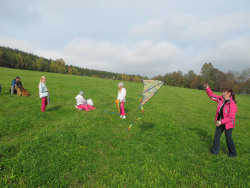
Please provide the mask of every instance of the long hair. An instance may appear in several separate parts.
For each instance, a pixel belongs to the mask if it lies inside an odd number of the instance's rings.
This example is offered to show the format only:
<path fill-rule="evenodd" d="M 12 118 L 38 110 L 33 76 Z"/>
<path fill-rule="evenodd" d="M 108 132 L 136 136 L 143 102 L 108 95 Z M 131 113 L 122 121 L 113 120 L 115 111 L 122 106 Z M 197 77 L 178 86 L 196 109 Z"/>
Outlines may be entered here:
<path fill-rule="evenodd" d="M 46 79 L 45 75 L 44 77 L 43 75 L 40 79 L 40 81 L 38 87 L 38 89 L 43 79 Z"/>
<path fill-rule="evenodd" d="M 226 91 L 231 93 L 231 96 L 232 98 L 235 102 L 236 104 L 235 95 L 233 92 L 233 89 L 231 88 L 223 88 L 222 91 Z"/>

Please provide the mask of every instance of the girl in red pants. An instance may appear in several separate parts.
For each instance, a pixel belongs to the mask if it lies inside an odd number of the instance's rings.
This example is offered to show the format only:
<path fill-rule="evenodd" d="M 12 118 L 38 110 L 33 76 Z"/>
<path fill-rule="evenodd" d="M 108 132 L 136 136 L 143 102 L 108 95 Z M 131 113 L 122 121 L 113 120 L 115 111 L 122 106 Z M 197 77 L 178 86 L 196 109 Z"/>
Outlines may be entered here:
<path fill-rule="evenodd" d="M 92 105 L 87 104 L 87 102 L 84 98 L 84 96 L 83 98 L 84 93 L 83 91 L 79 91 L 81 92 L 75 97 L 77 104 L 75 107 L 79 110 L 82 110 L 89 111 L 89 109 L 97 109 L 91 106 Z"/>
<path fill-rule="evenodd" d="M 119 100 L 120 104 L 120 118 L 125 119 L 126 119 L 124 105 L 126 101 L 125 96 L 126 98 L 126 88 L 125 90 L 124 85 L 121 81 L 118 85 L 118 95 L 117 99 Z"/>
<path fill-rule="evenodd" d="M 43 76 L 40 78 L 40 82 L 38 87 L 39 89 L 39 94 L 40 98 L 42 98 L 41 110 L 43 113 L 46 109 L 47 103 L 47 98 L 49 94 L 49 91 L 46 86 L 46 78 L 47 77 Z"/>

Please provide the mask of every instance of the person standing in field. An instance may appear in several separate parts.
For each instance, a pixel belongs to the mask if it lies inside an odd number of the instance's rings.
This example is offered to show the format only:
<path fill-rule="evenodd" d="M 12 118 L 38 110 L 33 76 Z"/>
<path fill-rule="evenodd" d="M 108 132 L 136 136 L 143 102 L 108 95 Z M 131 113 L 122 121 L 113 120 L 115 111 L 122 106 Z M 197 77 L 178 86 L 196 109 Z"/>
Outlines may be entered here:
<path fill-rule="evenodd" d="M 126 88 L 125 90 L 124 85 L 121 81 L 118 85 L 118 95 L 117 100 L 119 100 L 120 106 L 120 118 L 125 119 L 126 119 L 125 111 L 124 106 L 124 105 L 126 101 L 125 96 L 126 98 Z"/>
<path fill-rule="evenodd" d="M 49 95 L 49 91 L 46 86 L 46 78 L 47 77 L 43 76 L 40 78 L 40 82 L 38 86 L 39 90 L 39 95 L 41 99 L 42 97 L 41 111 L 44 112 L 45 112 L 46 108 L 48 101 L 47 103 L 47 98 Z"/>
<path fill-rule="evenodd" d="M 87 104 L 87 100 L 85 100 L 83 96 L 84 96 L 84 92 L 83 91 L 79 91 L 81 92 L 75 97 L 77 104 L 75 107 L 76 108 L 79 110 L 82 110 L 89 111 L 89 109 L 97 109 L 93 107 L 89 104 Z"/>
<path fill-rule="evenodd" d="M 220 141 L 220 137 L 223 131 L 225 131 L 225 133 L 226 141 L 229 152 L 229 157 L 235 157 L 237 156 L 235 146 L 232 137 L 232 133 L 233 129 L 235 126 L 235 117 L 237 110 L 236 102 L 235 100 L 235 96 L 232 89 L 230 88 L 223 88 L 222 91 L 222 95 L 220 96 L 215 95 L 212 91 L 208 85 L 208 84 L 203 82 L 203 84 L 209 97 L 213 100 L 218 103 L 217 107 L 215 120 L 216 126 L 213 145 L 211 150 L 211 154 L 216 155 L 218 154 L 219 150 Z"/>

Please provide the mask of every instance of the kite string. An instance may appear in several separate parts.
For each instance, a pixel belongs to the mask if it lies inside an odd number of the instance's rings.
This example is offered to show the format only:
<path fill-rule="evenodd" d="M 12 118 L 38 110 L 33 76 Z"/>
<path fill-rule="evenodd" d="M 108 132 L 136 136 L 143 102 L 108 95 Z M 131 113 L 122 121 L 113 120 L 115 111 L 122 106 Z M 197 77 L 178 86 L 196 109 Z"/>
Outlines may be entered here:
<path fill-rule="evenodd" d="M 130 129 L 134 123 L 138 120 L 139 120 L 143 117 L 144 113 L 144 110 L 142 105 L 141 109 L 142 111 L 142 115 L 131 123 L 127 130 L 131 130 Z M 140 98 L 140 103 L 142 103 L 142 100 Z"/>
<path fill-rule="evenodd" d="M 106 113 L 114 114 L 120 116 L 120 104 L 119 99 L 116 99 L 115 102 L 118 110 L 118 114 L 117 112 L 113 112 L 105 110 L 103 111 Z"/>

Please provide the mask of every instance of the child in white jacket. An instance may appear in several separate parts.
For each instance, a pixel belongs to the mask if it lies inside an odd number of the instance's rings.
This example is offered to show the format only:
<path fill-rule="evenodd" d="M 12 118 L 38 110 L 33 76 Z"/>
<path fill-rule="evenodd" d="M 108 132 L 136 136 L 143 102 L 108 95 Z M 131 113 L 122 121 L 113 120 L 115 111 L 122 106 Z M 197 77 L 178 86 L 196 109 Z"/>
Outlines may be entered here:
<path fill-rule="evenodd" d="M 38 84 L 39 92 L 39 96 L 42 100 L 41 111 L 44 112 L 45 112 L 46 108 L 46 107 L 48 103 L 47 97 L 49 97 L 49 91 L 46 86 L 46 77 L 44 76 L 43 75 L 40 79 L 39 86 Z"/>
<path fill-rule="evenodd" d="M 89 111 L 89 109 L 97 109 L 91 106 L 92 105 L 87 104 L 87 102 L 84 98 L 84 96 L 83 98 L 84 93 L 83 91 L 79 91 L 81 92 L 75 97 L 77 104 L 75 107 L 79 110 L 82 110 Z"/>
<path fill-rule="evenodd" d="M 117 99 L 119 100 L 120 104 L 120 118 L 125 119 L 126 119 L 124 105 L 126 101 L 125 96 L 126 98 L 126 88 L 125 90 L 124 85 L 121 81 L 118 85 L 118 95 Z"/>

